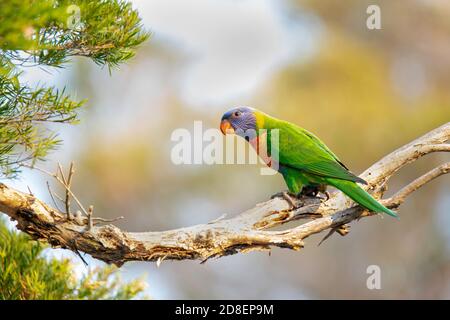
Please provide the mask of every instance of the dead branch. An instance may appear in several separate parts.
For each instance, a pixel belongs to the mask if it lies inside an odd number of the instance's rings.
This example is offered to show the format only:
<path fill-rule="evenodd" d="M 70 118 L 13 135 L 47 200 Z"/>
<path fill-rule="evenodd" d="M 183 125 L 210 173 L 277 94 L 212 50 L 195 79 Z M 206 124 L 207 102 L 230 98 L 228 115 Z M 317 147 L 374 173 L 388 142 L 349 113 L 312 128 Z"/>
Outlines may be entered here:
<path fill-rule="evenodd" d="M 198 259 L 204 262 L 210 258 L 254 250 L 269 250 L 271 246 L 298 250 L 304 246 L 304 240 L 311 235 L 328 230 L 327 238 L 336 231 L 343 236 L 349 232 L 347 224 L 356 219 L 371 215 L 340 192 L 336 192 L 328 199 L 308 198 L 303 200 L 300 208 L 292 210 L 290 205 L 280 197 L 258 204 L 254 208 L 227 219 L 221 217 L 208 223 L 168 231 L 136 233 L 123 231 L 113 225 L 95 226 L 89 217 L 92 213 L 92 207 L 87 211 L 79 204 L 86 215 L 69 220 L 65 214 L 39 200 L 33 195 L 20 192 L 0 183 L 0 210 L 17 222 L 17 228 L 29 234 L 34 238 L 45 241 L 54 246 L 87 253 L 96 258 L 119 266 L 128 261 L 155 261 L 159 264 L 164 260 Z M 386 189 L 387 182 L 399 169 L 429 153 L 450 151 L 450 144 L 446 143 L 450 138 L 450 122 L 449 122 L 389 154 L 368 169 L 360 176 L 370 183 L 367 187 L 375 197 L 380 198 Z M 382 201 L 388 208 L 396 208 L 402 204 L 406 197 L 436 177 L 449 172 L 449 163 L 445 163 L 413 181 L 391 197 Z M 298 219 L 310 219 L 305 223 L 293 228 L 281 231 L 268 230 L 271 228 Z M 78 201 L 66 180 L 66 195 Z"/>
<path fill-rule="evenodd" d="M 418 178 L 403 188 L 390 198 L 390 200 L 392 207 L 397 207 L 404 202 L 407 196 L 418 189 L 425 184 L 434 179 L 440 176 L 449 172 L 450 170 L 450 161 L 441 165 Z"/>

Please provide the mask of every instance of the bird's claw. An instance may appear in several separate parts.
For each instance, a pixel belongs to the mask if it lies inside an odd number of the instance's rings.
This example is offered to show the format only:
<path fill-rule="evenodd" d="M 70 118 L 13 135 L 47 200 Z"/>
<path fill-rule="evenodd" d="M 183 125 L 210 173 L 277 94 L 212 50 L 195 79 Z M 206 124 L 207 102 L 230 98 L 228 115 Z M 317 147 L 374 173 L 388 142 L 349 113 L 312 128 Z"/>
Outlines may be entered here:
<path fill-rule="evenodd" d="M 324 185 L 310 185 L 308 186 L 304 186 L 301 191 L 297 196 L 297 198 L 301 199 L 302 198 L 318 198 L 323 202 L 329 200 L 330 196 L 330 195 L 326 190 L 326 186 Z M 322 196 L 323 193 L 325 197 Z"/>
<path fill-rule="evenodd" d="M 277 198 L 281 198 L 285 200 L 290 206 L 289 210 L 296 210 L 300 208 L 304 205 L 304 202 L 302 201 L 303 195 L 299 194 L 300 195 L 296 195 L 287 191 L 283 191 L 275 194 L 271 196 L 271 199 Z"/>
<path fill-rule="evenodd" d="M 319 195 L 317 197 L 323 202 L 325 202 L 329 200 L 330 198 L 330 193 L 327 191 L 322 192 L 325 197 L 323 197 Z"/>
<path fill-rule="evenodd" d="M 288 192 L 285 191 L 281 193 L 283 199 L 287 201 L 290 206 L 290 210 L 294 210 L 298 209 L 302 206 L 302 202 L 299 203 L 301 204 L 296 204 L 296 202 L 292 197 L 292 196 L 296 198 L 298 201 L 298 197 L 294 195 L 291 196 Z"/>

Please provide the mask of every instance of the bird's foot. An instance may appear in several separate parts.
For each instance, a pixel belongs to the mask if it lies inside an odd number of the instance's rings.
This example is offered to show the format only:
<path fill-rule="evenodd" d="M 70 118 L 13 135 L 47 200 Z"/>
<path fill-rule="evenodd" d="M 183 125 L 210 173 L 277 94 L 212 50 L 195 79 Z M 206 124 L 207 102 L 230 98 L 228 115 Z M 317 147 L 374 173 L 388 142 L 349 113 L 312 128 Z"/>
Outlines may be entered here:
<path fill-rule="evenodd" d="M 330 195 L 326 190 L 326 186 L 322 185 L 314 185 L 312 186 L 304 186 L 302 190 L 297 196 L 297 198 L 308 197 L 316 197 L 320 199 L 322 200 L 320 201 L 325 201 L 329 200 L 330 196 Z M 325 198 L 321 196 L 321 194 L 325 195 Z"/>
<path fill-rule="evenodd" d="M 290 210 L 295 210 L 301 207 L 302 206 L 302 202 L 298 203 L 299 198 L 294 194 L 285 191 L 281 193 L 284 200 L 285 199 L 291 207 Z M 296 201 L 292 198 L 294 198 L 298 201 Z"/>
<path fill-rule="evenodd" d="M 303 196 L 308 197 L 316 197 L 318 194 L 320 190 L 319 191 L 319 186 L 315 186 L 315 185 L 313 186 L 304 186 L 301 191 L 298 195 L 299 198 Z"/>
<path fill-rule="evenodd" d="M 282 191 L 271 196 L 271 199 L 277 198 L 283 198 L 290 206 L 289 210 L 295 210 L 299 208 L 303 205 L 303 202 L 299 201 L 301 199 L 296 195 L 287 191 Z"/>
<path fill-rule="evenodd" d="M 321 192 L 318 196 L 318 198 L 320 198 L 322 202 L 328 201 L 330 198 L 330 193 L 328 191 L 325 191 Z M 322 195 L 323 193 L 324 197 Z"/>

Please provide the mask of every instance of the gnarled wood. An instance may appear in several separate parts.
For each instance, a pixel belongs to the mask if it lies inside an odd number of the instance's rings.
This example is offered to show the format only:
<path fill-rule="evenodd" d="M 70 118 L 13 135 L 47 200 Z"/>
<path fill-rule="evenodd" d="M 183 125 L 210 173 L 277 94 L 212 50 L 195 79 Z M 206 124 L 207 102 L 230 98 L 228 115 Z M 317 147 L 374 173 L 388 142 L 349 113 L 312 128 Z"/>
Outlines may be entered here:
<path fill-rule="evenodd" d="M 96 258 L 106 262 L 121 265 L 127 261 L 152 261 L 194 259 L 205 261 L 210 258 L 254 250 L 267 250 L 273 246 L 298 250 L 304 246 L 304 240 L 311 235 L 327 230 L 345 235 L 349 231 L 342 226 L 362 216 L 372 215 L 355 204 L 341 192 L 335 192 L 326 202 L 316 198 L 307 198 L 299 209 L 291 210 L 285 200 L 277 197 L 229 219 L 221 218 L 209 223 L 166 231 L 137 233 L 123 231 L 112 225 L 99 227 L 95 226 L 88 230 L 86 226 L 88 222 L 86 217 L 78 217 L 73 220 L 68 220 L 67 215 L 44 203 L 32 195 L 21 192 L 0 183 L 0 210 L 17 222 L 17 228 L 29 234 L 34 238 L 45 241 L 54 246 L 87 253 Z M 360 176 L 370 184 L 366 187 L 371 189 L 375 197 L 380 198 L 390 177 L 402 167 L 429 153 L 450 151 L 450 144 L 445 143 L 450 139 L 450 123 L 447 123 L 389 154 L 369 168 Z M 417 179 L 390 198 L 382 200 L 383 204 L 390 208 L 397 208 L 407 196 L 431 180 L 443 174 L 448 173 L 450 164 L 446 163 Z M 273 227 L 298 219 L 311 219 L 298 227 L 280 231 L 267 230 Z"/>

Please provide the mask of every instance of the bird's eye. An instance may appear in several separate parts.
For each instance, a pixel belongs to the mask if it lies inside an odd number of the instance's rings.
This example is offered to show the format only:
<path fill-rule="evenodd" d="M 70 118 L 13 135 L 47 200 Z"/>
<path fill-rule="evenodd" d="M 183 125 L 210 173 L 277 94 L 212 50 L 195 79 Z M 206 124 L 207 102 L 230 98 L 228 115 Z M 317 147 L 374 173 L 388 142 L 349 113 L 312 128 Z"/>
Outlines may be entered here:
<path fill-rule="evenodd" d="M 239 117 L 241 114 L 241 112 L 240 111 L 236 111 L 234 114 L 235 117 Z"/>

